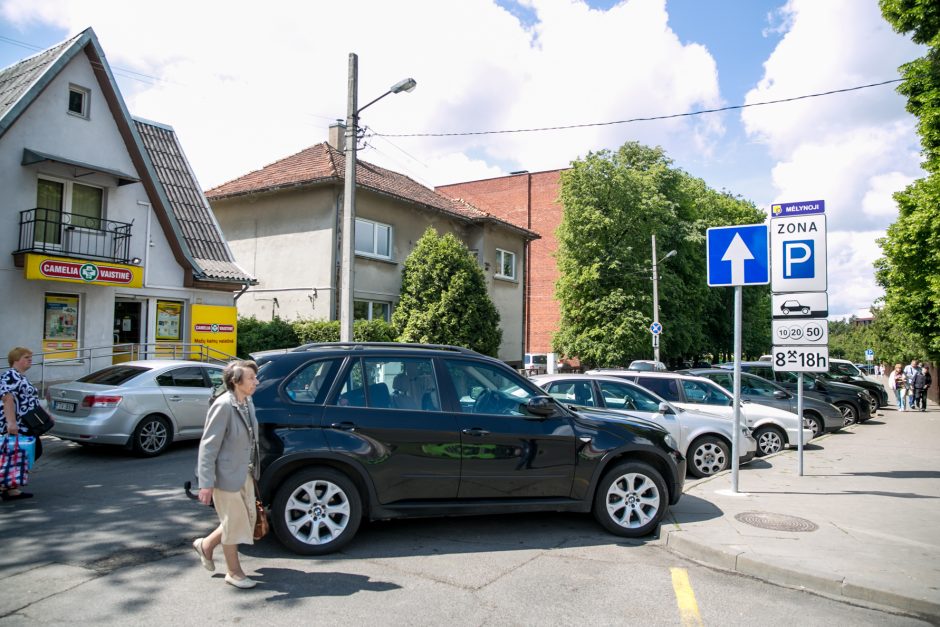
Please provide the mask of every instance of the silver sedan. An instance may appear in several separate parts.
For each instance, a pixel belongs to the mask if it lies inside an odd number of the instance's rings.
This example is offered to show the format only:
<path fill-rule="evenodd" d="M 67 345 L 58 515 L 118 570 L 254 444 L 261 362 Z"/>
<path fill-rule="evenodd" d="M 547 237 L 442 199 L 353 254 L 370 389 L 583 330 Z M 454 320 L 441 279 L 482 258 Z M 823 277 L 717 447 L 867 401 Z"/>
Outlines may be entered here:
<path fill-rule="evenodd" d="M 147 457 L 159 455 L 175 440 L 195 439 L 201 437 L 212 391 L 222 383 L 222 366 L 192 361 L 146 360 L 115 364 L 87 375 L 74 382 L 51 385 L 46 394 L 49 410 L 55 419 L 55 425 L 49 433 L 63 439 L 90 444 L 106 444 L 128 446 L 139 455 Z"/>
<path fill-rule="evenodd" d="M 677 442 L 681 453 L 688 459 L 688 470 L 695 478 L 709 476 L 731 467 L 731 448 L 733 423 L 724 418 L 703 412 L 685 410 L 671 404 L 642 387 L 615 377 L 576 374 L 537 375 L 530 379 L 560 402 L 573 405 L 580 411 L 603 411 L 609 415 L 620 413 L 652 421 L 664 427 Z M 739 441 L 741 449 L 739 461 L 744 464 L 755 457 L 757 445 L 748 428 L 742 426 Z"/>

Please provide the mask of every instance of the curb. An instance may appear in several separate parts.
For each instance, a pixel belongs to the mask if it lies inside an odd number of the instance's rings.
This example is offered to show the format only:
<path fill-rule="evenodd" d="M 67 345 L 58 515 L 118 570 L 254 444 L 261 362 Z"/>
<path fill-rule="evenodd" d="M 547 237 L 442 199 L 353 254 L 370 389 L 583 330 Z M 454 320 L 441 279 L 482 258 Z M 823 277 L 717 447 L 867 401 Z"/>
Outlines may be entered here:
<path fill-rule="evenodd" d="M 888 607 L 935 621 L 940 620 L 940 603 L 854 583 L 840 575 L 787 568 L 753 558 L 745 551 L 727 551 L 699 541 L 682 529 L 665 530 L 661 542 L 667 550 L 711 567 L 759 579 L 777 585 L 805 590 L 840 600 L 870 603 Z"/>

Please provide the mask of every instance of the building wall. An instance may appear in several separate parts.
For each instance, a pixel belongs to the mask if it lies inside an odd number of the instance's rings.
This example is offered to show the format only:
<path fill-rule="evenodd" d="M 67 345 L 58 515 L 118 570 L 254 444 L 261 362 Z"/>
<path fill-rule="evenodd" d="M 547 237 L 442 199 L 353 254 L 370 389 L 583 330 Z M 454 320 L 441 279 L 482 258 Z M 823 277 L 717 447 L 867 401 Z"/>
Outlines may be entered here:
<path fill-rule="evenodd" d="M 491 179 L 441 186 L 435 189 L 448 197 L 463 199 L 477 207 L 513 224 L 537 232 L 542 238 L 530 243 L 527 264 L 525 306 L 526 313 L 524 337 L 525 353 L 550 353 L 552 336 L 558 330 L 560 319 L 560 307 L 554 295 L 555 282 L 560 278 L 553 254 L 557 249 L 556 231 L 561 222 L 562 206 L 559 199 L 561 170 L 527 173 Z"/>
<path fill-rule="evenodd" d="M 335 305 L 339 250 L 335 234 L 342 209 L 341 186 L 322 186 L 244 196 L 212 201 L 212 207 L 238 262 L 259 280 L 259 285 L 251 288 L 238 301 L 239 315 L 252 315 L 265 320 L 272 319 L 272 298 L 278 298 L 277 315 L 286 320 L 307 319 L 330 320 L 338 317 Z M 521 265 L 523 257 L 523 239 L 504 229 L 477 227 L 384 195 L 361 189 L 356 194 L 356 217 L 392 226 L 391 259 L 382 259 L 356 254 L 354 268 L 354 299 L 398 303 L 404 262 L 428 227 L 432 227 L 440 234 L 452 233 L 478 254 L 481 262 L 488 261 L 491 268 L 486 272 L 488 290 L 500 313 L 504 339 L 498 356 L 507 361 L 520 361 L 522 356 L 522 281 L 494 280 L 496 247 L 516 252 Z"/>

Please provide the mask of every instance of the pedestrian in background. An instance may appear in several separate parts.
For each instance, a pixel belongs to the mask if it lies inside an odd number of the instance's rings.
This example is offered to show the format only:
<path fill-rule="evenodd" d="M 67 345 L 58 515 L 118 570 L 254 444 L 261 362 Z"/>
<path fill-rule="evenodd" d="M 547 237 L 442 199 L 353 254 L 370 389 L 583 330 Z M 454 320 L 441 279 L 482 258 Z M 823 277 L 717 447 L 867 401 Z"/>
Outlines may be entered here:
<path fill-rule="evenodd" d="M 921 371 L 924 378 L 924 382 L 923 391 L 920 397 L 920 407 L 921 411 L 926 411 L 927 401 L 927 395 L 932 383 L 932 378 L 927 364 L 920 362 Z"/>
<path fill-rule="evenodd" d="M 905 398 L 907 401 L 907 406 L 909 409 L 913 409 L 913 381 L 915 374 L 919 372 L 918 361 L 917 359 L 912 359 L 910 364 L 904 367 L 903 371 L 906 381 L 906 387 L 907 391 Z"/>
<path fill-rule="evenodd" d="M 925 377 L 924 377 L 922 368 L 919 363 L 911 380 L 911 393 L 910 410 L 916 410 L 920 409 L 925 393 Z"/>
<path fill-rule="evenodd" d="M 24 347 L 15 347 L 8 354 L 9 370 L 5 371 L 0 377 L 0 436 L 11 435 L 30 435 L 28 427 L 22 421 L 22 416 L 36 407 L 39 403 L 38 391 L 25 376 L 25 372 L 32 366 L 33 351 Z M 0 492 L 0 497 L 3 501 L 31 498 L 34 494 L 13 488 Z M 42 455 L 41 439 L 36 436 L 34 462 Z"/>
<path fill-rule="evenodd" d="M 213 504 L 221 523 L 210 535 L 194 540 L 193 546 L 204 568 L 211 572 L 215 570 L 213 551 L 221 543 L 227 567 L 226 582 L 240 589 L 252 588 L 257 584 L 244 573 L 238 555 L 238 544 L 252 544 L 256 513 L 254 484 L 258 477 L 260 456 L 257 432 L 258 426 L 251 397 L 257 386 L 257 365 L 252 361 L 237 360 L 231 363 L 223 370 L 223 381 L 227 391 L 220 395 L 210 407 L 198 454 L 197 473 L 199 484 L 199 501 L 206 505 Z"/>
<path fill-rule="evenodd" d="M 907 386 L 906 378 L 900 363 L 897 363 L 892 373 L 889 377 L 889 388 L 894 391 L 897 404 L 897 409 L 901 411 L 905 411 L 905 397 Z"/>

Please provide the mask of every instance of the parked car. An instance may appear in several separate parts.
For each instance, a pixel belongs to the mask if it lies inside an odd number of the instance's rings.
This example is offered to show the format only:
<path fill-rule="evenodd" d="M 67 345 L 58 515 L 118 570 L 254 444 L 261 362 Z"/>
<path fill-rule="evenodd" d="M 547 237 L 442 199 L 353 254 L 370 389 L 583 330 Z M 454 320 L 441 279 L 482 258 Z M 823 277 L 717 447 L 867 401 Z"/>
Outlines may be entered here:
<path fill-rule="evenodd" d="M 624 371 L 615 375 L 638 384 L 677 406 L 692 410 L 706 411 L 729 419 L 733 417 L 733 397 L 722 388 L 708 379 L 675 373 L 632 373 Z M 782 446 L 796 446 L 799 428 L 804 427 L 803 438 L 805 443 L 813 438 L 812 430 L 805 427 L 799 417 L 791 412 L 753 403 L 741 403 L 741 418 L 752 431 L 758 443 L 757 455 L 762 456 L 780 449 L 782 443 L 777 440 L 783 438 Z"/>
<path fill-rule="evenodd" d="M 839 359 L 830 359 L 830 365 L 828 373 L 816 373 L 824 379 L 858 386 L 864 388 L 872 398 L 871 413 L 874 415 L 879 407 L 888 405 L 888 394 L 883 381 L 876 377 L 868 377 L 854 364 L 847 360 Z"/>
<path fill-rule="evenodd" d="M 844 425 L 867 421 L 871 416 L 871 399 L 867 392 L 859 387 L 832 381 L 824 381 L 815 377 L 810 373 L 804 373 L 804 396 L 809 396 L 823 400 L 838 407 L 842 413 Z M 741 371 L 753 374 L 774 382 L 796 395 L 799 375 L 793 372 L 778 372 L 774 370 L 771 363 L 762 360 L 754 362 L 741 362 Z M 722 364 L 722 368 L 733 369 L 733 363 Z"/>
<path fill-rule="evenodd" d="M 650 360 L 644 360 L 640 359 L 631 361 L 627 369 L 635 371 L 651 371 L 664 372 L 668 370 L 664 363 L 660 361 Z"/>
<path fill-rule="evenodd" d="M 604 410 L 610 412 L 650 420 L 666 428 L 678 443 L 680 452 L 687 458 L 689 473 L 698 478 L 712 475 L 729 468 L 731 464 L 732 438 L 732 423 L 724 418 L 700 412 L 690 411 L 674 406 L 640 386 L 615 377 L 571 374 L 567 375 L 539 375 L 531 379 L 558 401 L 573 406 L 580 411 Z M 739 463 L 747 463 L 753 459 L 757 450 L 757 444 L 748 427 L 741 426 Z"/>
<path fill-rule="evenodd" d="M 272 526 L 278 539 L 289 549 L 300 554 L 323 554 L 338 550 L 353 539 L 362 519 L 536 511 L 591 512 L 608 532 L 629 538 L 653 533 L 668 508 L 680 499 L 687 464 L 671 434 L 653 422 L 604 413 L 579 413 L 559 403 L 504 363 L 465 348 L 388 343 L 309 344 L 289 351 L 259 356 L 259 385 L 253 397 L 260 426 L 261 456 L 260 495 L 271 507 Z"/>
<path fill-rule="evenodd" d="M 741 372 L 741 399 L 748 401 L 777 408 L 797 414 L 797 399 L 795 395 L 773 382 L 749 373 Z M 836 406 L 805 394 L 803 410 L 804 424 L 812 430 L 814 438 L 825 432 L 835 432 L 844 427 L 842 412 Z M 706 378 L 721 386 L 729 393 L 733 393 L 733 373 L 723 368 L 702 368 L 683 371 L 683 373 Z"/>
<path fill-rule="evenodd" d="M 163 454 L 173 441 L 201 438 L 212 392 L 222 381 L 222 366 L 194 361 L 145 360 L 115 364 L 89 374 L 74 382 L 51 385 L 46 392 L 49 410 L 56 421 L 50 435 L 84 444 L 104 444 L 128 446 L 141 456 L 150 457 Z"/>

